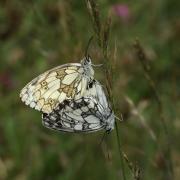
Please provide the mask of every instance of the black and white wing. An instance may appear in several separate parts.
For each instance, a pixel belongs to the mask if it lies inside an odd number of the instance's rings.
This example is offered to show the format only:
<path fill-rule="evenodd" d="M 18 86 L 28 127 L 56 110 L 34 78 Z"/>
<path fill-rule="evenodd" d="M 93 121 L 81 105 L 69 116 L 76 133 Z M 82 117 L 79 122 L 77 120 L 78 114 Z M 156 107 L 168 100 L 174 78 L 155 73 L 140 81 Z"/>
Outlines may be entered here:
<path fill-rule="evenodd" d="M 92 132 L 104 129 L 107 131 L 113 130 L 114 126 L 114 115 L 111 109 L 108 105 L 108 103 L 106 97 L 100 84 L 96 81 L 95 80 L 93 86 L 88 89 L 86 93 L 87 96 L 81 98 L 76 100 L 69 100 L 71 101 L 66 100 L 58 106 L 52 112 L 48 114 L 44 113 L 42 117 L 42 122 L 45 127 L 56 130 L 60 131 L 71 132 Z"/>
<path fill-rule="evenodd" d="M 114 129 L 114 125 L 115 119 L 114 112 L 113 112 L 111 107 L 107 99 L 104 91 L 101 84 L 96 80 L 93 80 L 92 82 L 88 84 L 88 91 L 85 92 L 86 96 L 91 96 L 95 99 L 96 99 L 98 106 L 98 110 L 101 114 L 103 118 L 103 123 L 104 121 L 106 131 L 110 131 Z"/>
<path fill-rule="evenodd" d="M 104 124 L 102 116 L 99 110 L 98 104 L 94 98 L 90 97 L 84 97 L 86 98 L 81 98 L 76 100 L 72 100 L 70 101 L 66 100 L 58 106 L 49 114 L 43 113 L 42 118 L 42 123 L 45 127 L 59 131 L 70 132 L 90 132 L 97 131 L 104 128 L 105 124 Z"/>

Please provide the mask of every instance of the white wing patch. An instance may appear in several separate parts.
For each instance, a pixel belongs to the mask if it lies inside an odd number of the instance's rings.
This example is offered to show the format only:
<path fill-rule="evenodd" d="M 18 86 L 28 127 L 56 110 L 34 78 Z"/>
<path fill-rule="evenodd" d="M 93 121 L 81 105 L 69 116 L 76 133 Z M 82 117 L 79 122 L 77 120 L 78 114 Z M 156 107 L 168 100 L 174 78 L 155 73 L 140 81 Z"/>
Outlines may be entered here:
<path fill-rule="evenodd" d="M 63 84 L 65 84 L 69 85 L 77 78 L 78 74 L 79 73 L 73 73 L 73 77 L 72 74 L 70 74 L 66 75 L 62 81 Z"/>

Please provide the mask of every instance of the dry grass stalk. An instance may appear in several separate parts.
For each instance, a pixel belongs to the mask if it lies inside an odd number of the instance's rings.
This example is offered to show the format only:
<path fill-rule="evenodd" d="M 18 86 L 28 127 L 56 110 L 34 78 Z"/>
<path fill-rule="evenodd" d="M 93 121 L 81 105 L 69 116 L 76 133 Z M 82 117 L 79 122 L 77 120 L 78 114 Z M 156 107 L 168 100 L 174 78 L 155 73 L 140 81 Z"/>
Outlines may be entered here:
<path fill-rule="evenodd" d="M 142 125 L 147 131 L 150 135 L 152 139 L 156 142 L 157 142 L 157 138 L 154 132 L 149 126 L 146 122 L 146 121 L 143 115 L 139 112 L 134 103 L 128 96 L 124 96 L 125 99 L 128 104 L 129 104 L 130 108 L 131 114 L 137 117 L 140 121 Z"/>
<path fill-rule="evenodd" d="M 87 3 L 87 7 L 91 16 L 93 25 L 94 31 L 96 35 L 96 37 L 98 40 L 98 44 L 101 45 L 101 24 L 99 12 L 97 4 L 94 0 L 88 0 L 86 1 Z"/>
<path fill-rule="evenodd" d="M 150 74 L 150 69 L 151 69 L 149 65 L 147 64 L 147 60 L 146 55 L 138 39 L 136 39 L 134 43 L 134 48 L 136 52 L 137 59 L 139 60 L 141 65 L 143 69 L 144 75 L 151 88 L 154 95 L 156 101 L 158 105 L 158 109 L 161 122 L 162 128 L 163 129 L 166 140 L 166 146 L 164 147 L 167 147 L 164 154 L 164 159 L 166 160 L 166 164 L 167 172 L 168 177 L 165 178 L 168 178 L 170 180 L 174 179 L 173 166 L 172 160 L 171 153 L 172 152 L 171 147 L 169 131 L 167 127 L 167 125 L 164 117 L 163 106 L 160 96 L 157 90 L 157 88 L 153 79 Z M 163 149 L 162 151 L 164 151 Z"/>

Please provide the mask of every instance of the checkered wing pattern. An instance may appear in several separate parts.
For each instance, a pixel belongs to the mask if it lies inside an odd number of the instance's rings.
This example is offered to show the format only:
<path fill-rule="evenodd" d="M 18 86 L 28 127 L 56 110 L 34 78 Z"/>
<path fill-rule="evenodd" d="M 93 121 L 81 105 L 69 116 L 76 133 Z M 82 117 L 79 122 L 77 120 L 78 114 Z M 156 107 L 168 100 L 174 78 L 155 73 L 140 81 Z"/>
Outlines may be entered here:
<path fill-rule="evenodd" d="M 60 104 L 54 111 L 49 114 L 43 114 L 42 121 L 43 125 L 48 128 L 60 131 L 71 132 L 90 132 L 99 130 L 104 128 L 104 125 L 102 117 L 98 108 L 99 108 L 97 103 L 93 98 L 89 97 L 87 98 L 82 98 L 77 100 L 69 101 L 64 101 L 64 103 Z"/>
<path fill-rule="evenodd" d="M 77 99 L 83 96 L 84 92 L 85 93 L 88 82 L 90 82 L 93 77 L 94 73 L 92 68 L 91 65 L 91 61 L 88 59 L 84 59 L 79 63 L 71 63 L 56 67 L 40 75 L 34 79 L 23 88 L 20 93 L 21 100 L 27 105 L 37 110 L 41 111 L 45 113 L 49 113 L 60 103 L 67 99 Z"/>

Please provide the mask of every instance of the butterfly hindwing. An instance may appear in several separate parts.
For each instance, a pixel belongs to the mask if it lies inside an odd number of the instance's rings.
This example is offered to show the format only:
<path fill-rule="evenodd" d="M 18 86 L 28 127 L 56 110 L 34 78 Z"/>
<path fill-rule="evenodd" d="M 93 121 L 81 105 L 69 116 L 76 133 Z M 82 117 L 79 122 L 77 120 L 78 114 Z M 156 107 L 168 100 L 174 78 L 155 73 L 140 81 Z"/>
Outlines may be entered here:
<path fill-rule="evenodd" d="M 85 97 L 87 98 L 82 98 L 75 100 L 71 101 L 67 101 L 59 106 L 49 114 L 43 114 L 42 118 L 42 122 L 44 126 L 58 131 L 73 132 L 91 132 L 99 130 L 104 128 L 104 125 L 103 120 L 100 115 L 97 108 L 95 108 L 97 102 L 92 98 L 90 97 Z"/>

